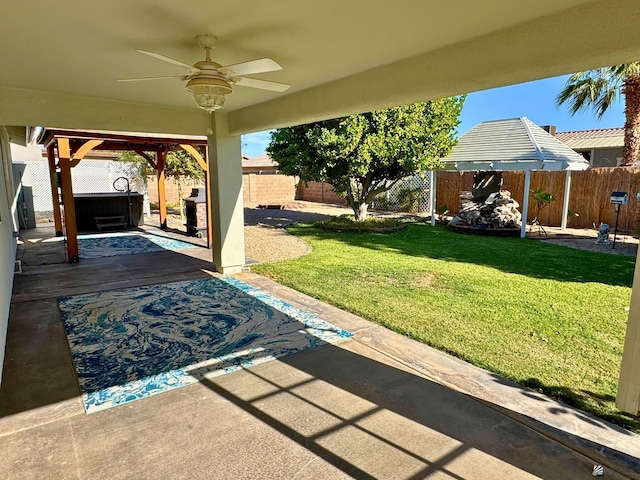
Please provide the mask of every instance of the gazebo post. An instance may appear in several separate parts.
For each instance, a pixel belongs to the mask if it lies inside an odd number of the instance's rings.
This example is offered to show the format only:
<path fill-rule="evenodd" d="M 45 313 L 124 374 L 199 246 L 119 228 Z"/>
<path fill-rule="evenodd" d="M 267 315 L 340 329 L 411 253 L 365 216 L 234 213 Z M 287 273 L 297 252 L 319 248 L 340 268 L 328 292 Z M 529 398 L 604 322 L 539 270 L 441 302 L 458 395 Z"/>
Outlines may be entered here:
<path fill-rule="evenodd" d="M 431 222 L 431 226 L 435 226 L 436 222 L 436 201 L 437 197 L 436 192 L 436 183 L 437 173 L 435 170 L 431 170 L 430 189 L 430 200 Z"/>
<path fill-rule="evenodd" d="M 520 238 L 525 238 L 526 234 L 527 220 L 529 199 L 530 189 L 530 184 L 531 170 L 525 170 L 524 189 L 523 194 L 522 219 L 522 223 L 520 235 Z"/>
<path fill-rule="evenodd" d="M 567 226 L 567 222 L 569 202 L 570 191 L 571 183 L 571 170 L 566 170 L 565 185 L 564 191 L 563 206 L 561 225 L 561 230 L 565 231 Z"/>

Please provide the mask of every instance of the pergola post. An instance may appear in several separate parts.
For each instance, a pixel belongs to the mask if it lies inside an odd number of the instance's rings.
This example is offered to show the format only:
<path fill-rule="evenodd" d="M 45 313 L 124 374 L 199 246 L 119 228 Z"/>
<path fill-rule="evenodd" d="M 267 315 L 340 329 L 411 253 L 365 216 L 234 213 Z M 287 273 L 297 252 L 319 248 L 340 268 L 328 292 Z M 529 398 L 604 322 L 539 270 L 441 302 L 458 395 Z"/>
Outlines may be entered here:
<path fill-rule="evenodd" d="M 226 274 L 240 273 L 245 263 L 244 238 L 244 219 L 242 185 L 241 148 L 241 141 L 240 136 L 233 136 L 228 134 L 228 119 L 226 113 L 218 112 L 211 115 L 211 128 L 213 133 L 208 136 L 208 166 L 209 170 L 208 181 L 211 193 L 210 207 L 212 214 L 212 240 L 213 260 L 217 271 Z"/>
<path fill-rule="evenodd" d="M 637 415 L 640 411 L 640 267 L 640 257 L 637 256 L 631 295 L 631 299 L 624 345 L 616 399 L 616 406 L 621 410 L 630 414 Z"/>
<path fill-rule="evenodd" d="M 212 204 L 211 189 L 211 185 L 208 179 L 209 178 L 208 163 L 208 154 L 207 157 L 207 169 L 204 176 L 206 192 L 206 206 L 207 228 L 207 247 L 212 249 L 213 239 L 213 227 Z"/>
<path fill-rule="evenodd" d="M 57 138 L 57 146 L 60 170 L 61 172 L 61 181 L 62 199 L 64 211 L 64 223 L 67 247 L 67 259 L 69 263 L 78 263 L 79 259 L 79 251 L 77 233 L 77 228 L 73 192 L 71 170 L 71 154 L 68 138 Z"/>
<path fill-rule="evenodd" d="M 431 226 L 435 226 L 436 222 L 436 198 L 437 200 L 436 183 L 437 173 L 435 170 L 431 170 L 430 175 L 431 173 L 430 186 L 430 200 L 429 198 L 430 203 L 431 221 Z"/>
<path fill-rule="evenodd" d="M 567 226 L 567 222 L 569 203 L 570 192 L 571 182 L 571 171 L 566 169 L 565 185 L 564 192 L 563 205 L 561 225 L 561 230 L 565 231 Z"/>
<path fill-rule="evenodd" d="M 61 177 L 62 198 L 64 210 L 67 250 L 67 258 L 69 263 L 78 263 L 80 259 L 79 252 L 75 206 L 73 191 L 71 169 L 76 166 L 85 156 L 90 151 L 95 147 L 103 143 L 103 140 L 92 139 L 85 142 L 78 148 L 72 156 L 69 138 L 65 137 L 60 137 L 56 139 Z"/>
<path fill-rule="evenodd" d="M 62 217 L 60 207 L 60 199 L 58 189 L 58 177 L 56 169 L 55 156 L 55 147 L 53 143 L 47 146 L 47 153 L 52 199 L 55 233 L 58 237 L 63 235 L 62 222 Z"/>
<path fill-rule="evenodd" d="M 164 230 L 167 229 L 167 215 L 166 202 L 165 179 L 164 166 L 165 168 L 166 150 L 156 150 L 156 157 L 157 175 L 158 193 L 159 213 L 160 221 L 160 228 Z"/>
<path fill-rule="evenodd" d="M 208 155 L 203 156 L 194 146 L 186 144 L 181 144 L 181 148 L 190 153 L 204 171 L 204 176 L 206 197 L 205 200 L 207 224 L 207 247 L 211 249 L 212 239 L 212 226 L 211 203 L 211 194 L 210 183 L 208 180 Z"/>
<path fill-rule="evenodd" d="M 526 169 L 525 172 L 524 186 L 523 195 L 522 220 L 521 230 L 520 234 L 520 238 L 525 238 L 526 234 L 527 221 L 530 190 L 530 184 L 531 170 Z"/>

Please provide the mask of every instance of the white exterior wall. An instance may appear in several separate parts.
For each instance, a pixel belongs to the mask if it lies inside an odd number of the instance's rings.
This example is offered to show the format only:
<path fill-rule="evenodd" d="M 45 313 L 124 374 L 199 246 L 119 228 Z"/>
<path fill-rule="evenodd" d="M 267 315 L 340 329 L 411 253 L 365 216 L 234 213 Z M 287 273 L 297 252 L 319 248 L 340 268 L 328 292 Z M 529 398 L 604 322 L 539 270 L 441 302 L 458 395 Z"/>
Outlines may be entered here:
<path fill-rule="evenodd" d="M 16 242 L 13 233 L 16 229 L 17 221 L 17 213 L 15 207 L 15 191 L 10 173 L 11 169 L 11 157 L 9 145 L 9 140 L 4 127 L 0 125 L 0 384 L 4 357 L 10 304 L 12 291 L 14 264 L 16 252 Z"/>

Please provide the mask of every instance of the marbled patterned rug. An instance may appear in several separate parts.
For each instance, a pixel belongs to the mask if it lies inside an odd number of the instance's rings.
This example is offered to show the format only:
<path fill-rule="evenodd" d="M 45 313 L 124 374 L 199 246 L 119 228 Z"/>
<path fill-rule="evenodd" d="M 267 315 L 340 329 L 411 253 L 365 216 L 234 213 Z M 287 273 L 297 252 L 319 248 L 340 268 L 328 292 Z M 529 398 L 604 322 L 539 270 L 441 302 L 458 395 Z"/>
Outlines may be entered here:
<path fill-rule="evenodd" d="M 199 247 L 196 245 L 168 237 L 149 233 L 127 232 L 117 232 L 115 233 L 107 233 L 78 235 L 80 257 L 86 259 L 145 253 L 167 250 L 176 250 Z"/>
<path fill-rule="evenodd" d="M 81 389 L 86 412 L 91 413 L 196 382 L 203 377 L 213 377 L 325 344 L 350 338 L 352 334 L 259 289 L 231 277 L 213 277 L 207 279 L 179 282 L 59 298 L 58 302 Z"/>

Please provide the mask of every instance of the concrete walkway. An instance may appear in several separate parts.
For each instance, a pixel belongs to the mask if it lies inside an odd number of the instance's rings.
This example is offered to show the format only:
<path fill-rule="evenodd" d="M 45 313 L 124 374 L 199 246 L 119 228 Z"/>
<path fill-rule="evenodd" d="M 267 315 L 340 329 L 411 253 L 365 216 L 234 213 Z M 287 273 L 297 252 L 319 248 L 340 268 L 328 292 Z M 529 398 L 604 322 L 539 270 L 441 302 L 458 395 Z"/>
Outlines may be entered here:
<path fill-rule="evenodd" d="M 210 252 L 201 249 L 83 260 L 79 265 L 34 265 L 15 277 L 3 381 L 0 393 L 0 470 L 2 479 L 158 479 L 331 478 L 546 479 L 590 479 L 594 463 L 605 464 L 605 479 L 640 478 L 640 441 L 639 437 L 430 348 L 249 272 L 237 277 L 356 334 L 355 338 L 336 345 L 329 345 L 90 415 L 85 415 L 55 298 L 62 296 L 205 277 L 211 274 Z"/>

